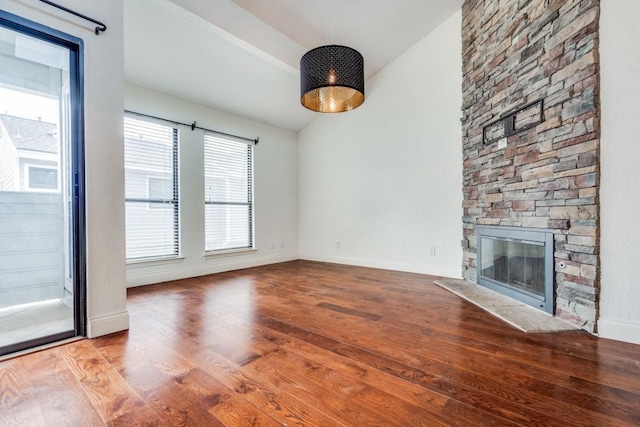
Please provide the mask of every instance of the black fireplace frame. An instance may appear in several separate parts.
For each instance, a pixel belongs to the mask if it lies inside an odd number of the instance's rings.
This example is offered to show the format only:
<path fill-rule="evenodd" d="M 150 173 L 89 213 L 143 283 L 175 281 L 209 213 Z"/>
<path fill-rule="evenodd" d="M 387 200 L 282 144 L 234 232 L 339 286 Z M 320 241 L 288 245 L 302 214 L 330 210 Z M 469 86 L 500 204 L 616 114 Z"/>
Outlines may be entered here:
<path fill-rule="evenodd" d="M 555 306 L 554 289 L 554 237 L 552 231 L 543 229 L 502 226 L 476 226 L 477 244 L 477 280 L 478 284 L 553 315 Z M 482 250 L 483 238 L 487 238 L 497 240 L 517 242 L 527 244 L 544 245 L 544 296 L 537 295 L 482 275 L 483 267 Z"/>

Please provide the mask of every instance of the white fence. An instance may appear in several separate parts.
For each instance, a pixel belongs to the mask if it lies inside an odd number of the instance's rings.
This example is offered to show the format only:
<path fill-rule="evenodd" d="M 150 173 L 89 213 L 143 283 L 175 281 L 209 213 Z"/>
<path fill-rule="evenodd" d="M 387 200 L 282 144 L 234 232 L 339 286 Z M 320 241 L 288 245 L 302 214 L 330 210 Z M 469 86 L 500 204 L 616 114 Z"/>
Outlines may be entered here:
<path fill-rule="evenodd" d="M 65 258 L 64 237 L 63 199 L 61 194 L 28 193 L 24 192 L 0 192 L 0 308 L 50 299 L 63 297 L 64 293 Z"/>

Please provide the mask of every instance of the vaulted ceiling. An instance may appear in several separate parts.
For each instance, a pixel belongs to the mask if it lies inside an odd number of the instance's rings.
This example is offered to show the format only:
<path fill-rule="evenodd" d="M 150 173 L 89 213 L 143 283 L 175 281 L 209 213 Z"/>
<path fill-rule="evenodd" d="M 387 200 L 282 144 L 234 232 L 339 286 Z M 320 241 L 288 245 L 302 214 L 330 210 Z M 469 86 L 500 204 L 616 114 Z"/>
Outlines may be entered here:
<path fill-rule="evenodd" d="M 125 5 L 125 76 L 127 81 L 204 105 L 298 132 L 318 116 L 301 106 L 299 100 L 299 59 L 307 50 L 326 44 L 343 44 L 359 50 L 365 58 L 365 76 L 369 78 L 424 37 L 461 7 L 462 0 L 168 0 L 126 0 Z"/>

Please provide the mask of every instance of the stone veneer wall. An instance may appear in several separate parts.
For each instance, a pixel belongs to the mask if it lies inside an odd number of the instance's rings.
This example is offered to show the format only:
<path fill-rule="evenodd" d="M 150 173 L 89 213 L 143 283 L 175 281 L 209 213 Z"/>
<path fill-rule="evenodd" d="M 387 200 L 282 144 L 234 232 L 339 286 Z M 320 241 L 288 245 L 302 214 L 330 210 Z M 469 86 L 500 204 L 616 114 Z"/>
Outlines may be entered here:
<path fill-rule="evenodd" d="M 598 314 L 599 264 L 598 214 L 599 146 L 599 61 L 598 53 L 599 0 L 465 0 L 462 9 L 463 69 L 463 239 L 463 277 L 475 282 L 477 272 L 476 225 L 499 225 L 553 229 L 555 238 L 556 290 L 556 315 L 594 333 Z M 496 142 L 483 147 L 482 136 L 483 126 L 510 111 L 539 98 L 544 100 L 544 122 L 531 129 L 509 137 L 505 148 L 499 149 Z M 558 267 L 561 261 L 567 265 L 563 270 Z"/>

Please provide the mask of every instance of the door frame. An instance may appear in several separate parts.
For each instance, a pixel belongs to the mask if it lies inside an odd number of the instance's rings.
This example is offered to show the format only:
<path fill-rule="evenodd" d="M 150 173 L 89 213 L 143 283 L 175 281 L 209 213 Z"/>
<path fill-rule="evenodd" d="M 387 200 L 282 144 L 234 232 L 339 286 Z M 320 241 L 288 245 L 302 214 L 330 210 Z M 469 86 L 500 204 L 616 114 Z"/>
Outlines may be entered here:
<path fill-rule="evenodd" d="M 0 25 L 9 29 L 68 49 L 70 57 L 69 69 L 70 99 L 70 134 L 71 156 L 70 160 L 71 174 L 69 178 L 71 190 L 71 217 L 70 243 L 72 256 L 74 327 L 74 331 L 68 331 L 5 346 L 0 355 L 12 353 L 70 338 L 86 335 L 86 229 L 85 176 L 84 85 L 84 44 L 82 39 L 13 14 L 0 10 Z"/>

